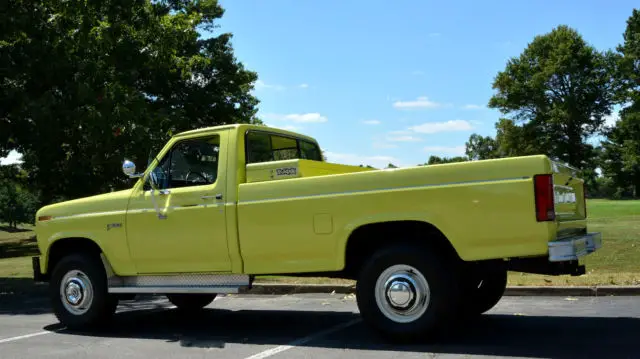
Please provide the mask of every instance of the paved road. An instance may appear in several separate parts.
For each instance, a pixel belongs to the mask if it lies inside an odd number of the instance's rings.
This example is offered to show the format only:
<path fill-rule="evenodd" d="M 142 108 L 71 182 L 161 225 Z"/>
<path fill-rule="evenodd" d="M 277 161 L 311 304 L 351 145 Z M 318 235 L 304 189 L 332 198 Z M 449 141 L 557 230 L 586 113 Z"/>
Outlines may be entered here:
<path fill-rule="evenodd" d="M 60 328 L 45 302 L 37 299 L 21 298 L 17 300 L 0 302 L 0 358 L 147 358 L 229 358 L 250 359 L 277 358 L 282 359 L 305 358 L 476 358 L 480 357 L 505 358 L 640 358 L 640 297 L 585 297 L 573 298 L 551 297 L 505 297 L 497 307 L 477 321 L 463 326 L 454 335 L 435 343 L 418 343 L 410 345 L 393 345 L 374 335 L 360 320 L 353 296 L 317 294 L 282 296 L 227 296 L 219 298 L 202 313 L 194 317 L 180 316 L 163 297 L 122 304 L 115 318 L 113 327 L 97 333 L 73 333 Z"/>

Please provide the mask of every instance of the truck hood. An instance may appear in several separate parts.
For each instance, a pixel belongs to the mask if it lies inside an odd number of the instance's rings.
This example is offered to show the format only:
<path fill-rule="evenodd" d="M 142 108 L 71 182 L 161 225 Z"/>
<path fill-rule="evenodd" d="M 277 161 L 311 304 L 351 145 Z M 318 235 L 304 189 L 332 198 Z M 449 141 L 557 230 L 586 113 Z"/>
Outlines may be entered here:
<path fill-rule="evenodd" d="M 118 211 L 125 211 L 127 207 L 128 201 L 132 191 L 131 189 L 101 194 L 57 203 L 45 206 L 41 208 L 37 211 L 36 218 L 43 216 L 60 217 Z"/>

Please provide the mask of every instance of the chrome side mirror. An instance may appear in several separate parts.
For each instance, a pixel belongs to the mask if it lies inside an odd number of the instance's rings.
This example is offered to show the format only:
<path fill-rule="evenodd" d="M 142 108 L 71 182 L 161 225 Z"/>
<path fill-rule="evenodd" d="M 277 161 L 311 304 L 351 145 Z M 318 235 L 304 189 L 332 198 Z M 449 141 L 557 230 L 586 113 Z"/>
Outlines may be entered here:
<path fill-rule="evenodd" d="M 130 178 L 137 178 L 142 177 L 143 173 L 135 173 L 136 169 L 136 168 L 135 164 L 131 161 L 129 160 L 125 160 L 122 165 L 122 170 L 124 174 Z"/>

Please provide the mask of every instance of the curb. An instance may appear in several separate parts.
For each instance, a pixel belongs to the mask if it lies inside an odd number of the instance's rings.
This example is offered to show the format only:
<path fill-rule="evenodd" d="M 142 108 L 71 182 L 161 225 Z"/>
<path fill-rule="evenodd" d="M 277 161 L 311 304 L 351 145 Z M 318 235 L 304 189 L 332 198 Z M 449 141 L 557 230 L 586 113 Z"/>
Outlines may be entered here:
<path fill-rule="evenodd" d="M 504 295 L 507 296 L 607 296 L 640 296 L 640 286 L 604 286 L 598 287 L 576 286 L 551 287 L 541 286 L 513 286 L 507 288 Z M 324 293 L 347 294 L 355 294 L 355 285 L 308 284 L 290 284 L 268 283 L 255 283 L 251 289 L 244 292 L 246 294 L 268 294 L 275 295 L 298 294 Z"/>
<path fill-rule="evenodd" d="M 640 286 L 602 286 L 598 287 L 578 286 L 566 286 L 548 287 L 542 286 L 538 287 L 530 286 L 524 286 L 520 287 L 508 287 L 505 293 L 505 296 L 596 296 L 640 296 Z"/>

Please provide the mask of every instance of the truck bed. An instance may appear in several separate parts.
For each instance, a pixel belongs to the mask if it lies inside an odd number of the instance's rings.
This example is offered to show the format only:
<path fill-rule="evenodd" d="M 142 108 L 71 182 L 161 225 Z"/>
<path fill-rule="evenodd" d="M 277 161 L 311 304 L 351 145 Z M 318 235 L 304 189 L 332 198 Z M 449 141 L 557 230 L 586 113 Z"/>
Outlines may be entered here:
<path fill-rule="evenodd" d="M 555 165 L 545 156 L 528 156 L 524 157 L 383 170 L 370 170 L 352 166 L 328 165 L 322 170 L 315 170 L 312 161 L 274 162 L 262 165 L 250 165 L 253 172 L 248 181 L 239 185 L 238 200 L 238 224 L 242 255 L 247 264 L 245 269 L 250 273 L 293 272 L 339 270 L 342 264 L 335 261 L 341 257 L 350 233 L 360 226 L 369 223 L 403 220 L 412 220 L 426 222 L 436 227 L 453 245 L 463 260 L 477 260 L 538 255 L 545 255 L 548 251 L 548 242 L 557 239 L 558 230 L 585 231 L 582 191 L 573 193 L 579 201 L 559 210 L 568 213 L 551 221 L 540 222 L 536 220 L 536 209 L 534 176 L 540 174 L 555 174 L 564 186 L 569 175 L 566 170 Z M 582 180 L 573 180 L 568 186 L 582 187 Z"/>

